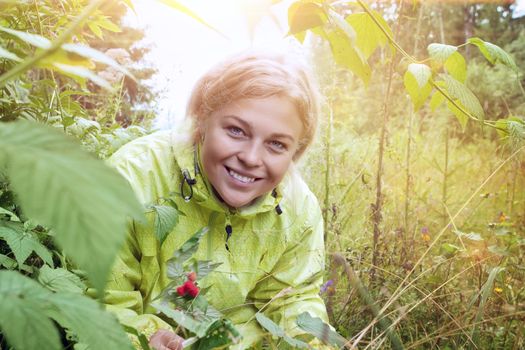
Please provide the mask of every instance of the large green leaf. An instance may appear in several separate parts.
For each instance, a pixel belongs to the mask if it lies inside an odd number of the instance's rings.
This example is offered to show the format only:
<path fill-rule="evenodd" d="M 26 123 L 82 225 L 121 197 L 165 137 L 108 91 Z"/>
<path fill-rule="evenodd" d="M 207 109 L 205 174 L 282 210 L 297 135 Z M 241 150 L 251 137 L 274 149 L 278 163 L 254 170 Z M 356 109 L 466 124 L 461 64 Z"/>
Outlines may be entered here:
<path fill-rule="evenodd" d="M 287 343 L 293 347 L 296 348 L 311 349 L 311 347 L 306 343 L 297 339 L 292 338 L 286 334 L 286 332 L 269 318 L 258 312 L 255 316 L 259 324 L 273 335 L 277 337 L 281 338 Z"/>
<path fill-rule="evenodd" d="M 328 13 L 330 21 L 346 35 L 350 41 L 352 45 L 355 45 L 356 37 L 357 36 L 356 32 L 350 23 L 346 21 L 343 17 L 336 12 L 330 9 Z"/>
<path fill-rule="evenodd" d="M 182 276 L 184 273 L 184 262 L 188 260 L 197 250 L 201 239 L 207 233 L 209 229 L 207 226 L 199 230 L 184 243 L 179 249 L 175 251 L 172 258 L 167 261 L 167 273 L 170 278 L 176 278 Z"/>
<path fill-rule="evenodd" d="M 158 206 L 151 206 L 151 208 L 155 213 L 155 233 L 160 243 L 162 244 L 167 236 L 173 229 L 176 225 L 178 221 L 179 213 L 175 207 L 163 205 Z"/>
<path fill-rule="evenodd" d="M 388 42 L 388 38 L 384 33 L 367 13 L 362 12 L 360 13 L 354 13 L 346 17 L 346 21 L 350 24 L 357 34 L 356 45 L 362 52 L 367 59 L 378 47 L 383 46 Z M 377 12 L 372 10 L 371 12 L 374 17 L 389 34 L 389 35 L 393 36 L 391 29 L 382 16 Z"/>
<path fill-rule="evenodd" d="M 30 232 L 25 232 L 22 224 L 13 222 L 0 222 L 0 238 L 4 239 L 13 253 L 19 266 L 21 266 L 31 254 L 34 251 L 43 261 L 49 265 L 54 266 L 51 253 L 45 246 L 40 243 L 36 237 Z"/>
<path fill-rule="evenodd" d="M 61 46 L 63 50 L 64 50 L 92 60 L 101 63 L 105 64 L 121 72 L 134 80 L 135 78 L 128 70 L 117 62 L 112 58 L 99 51 L 88 46 L 83 45 L 79 44 L 65 44 Z"/>
<path fill-rule="evenodd" d="M 342 347 L 347 343 L 346 339 L 331 329 L 330 326 L 325 323 L 319 318 L 311 316 L 308 312 L 304 312 L 298 316 L 297 320 L 297 324 L 300 328 L 326 343 L 340 347 Z"/>
<path fill-rule="evenodd" d="M 409 64 L 408 68 L 404 75 L 404 85 L 412 100 L 414 107 L 416 111 L 422 106 L 432 91 L 432 87 L 430 83 L 430 79 L 432 75 L 431 69 L 426 65 L 413 63 Z"/>
<path fill-rule="evenodd" d="M 53 229 L 57 241 L 66 251 L 73 261 L 86 271 L 90 280 L 98 290 L 102 290 L 117 253 L 124 242 L 128 222 L 131 216 L 138 218 L 142 217 L 142 207 L 138 202 L 129 185 L 116 171 L 110 168 L 103 162 L 83 150 L 77 142 L 53 128 L 23 121 L 0 124 L 0 166 L 5 167 L 9 179 L 25 213 L 30 217 Z"/>
<path fill-rule="evenodd" d="M 133 349 L 129 339 L 121 326 L 113 314 L 106 312 L 100 304 L 86 296 L 80 294 L 63 292 L 61 293 L 54 293 L 49 296 L 49 301 L 54 307 L 50 308 L 46 311 L 48 316 L 56 320 L 59 324 L 68 329 L 78 336 L 79 342 L 88 345 L 89 349 Z"/>
<path fill-rule="evenodd" d="M 7 50 L 0 46 L 0 58 L 3 58 L 20 62 L 21 60 L 17 55 Z"/>
<path fill-rule="evenodd" d="M 322 6 L 316 2 L 306 1 L 296 1 L 288 8 L 288 14 L 289 34 L 295 35 L 325 24 L 328 18 Z"/>
<path fill-rule="evenodd" d="M 462 83 L 450 76 L 445 74 L 440 75 L 440 77 L 443 80 L 445 89 L 448 93 L 453 99 L 457 99 L 466 110 L 474 116 L 481 120 L 483 120 L 485 116 L 483 109 L 479 101 L 475 95 Z"/>
<path fill-rule="evenodd" d="M 103 88 L 108 90 L 112 90 L 111 84 L 90 70 L 82 66 L 70 65 L 56 62 L 52 65 L 61 72 L 67 75 L 74 77 L 78 77 L 82 79 L 88 79 Z"/>
<path fill-rule="evenodd" d="M 490 63 L 495 64 L 500 63 L 514 70 L 515 71 L 519 71 L 519 69 L 511 56 L 506 52 L 498 46 L 489 42 L 484 41 L 479 38 L 473 37 L 475 38 L 469 38 L 467 42 L 477 46 L 483 55 Z"/>
<path fill-rule="evenodd" d="M 52 322 L 44 313 L 43 308 L 49 307 L 49 298 L 52 293 L 48 291 L 34 281 L 14 271 L 0 271 L 0 331 L 6 336 L 8 343 L 18 350 L 34 349 L 45 350 L 55 350 L 62 349 L 58 332 Z"/>
<path fill-rule="evenodd" d="M 457 52 L 457 47 L 455 46 L 444 44 L 436 43 L 432 43 L 427 46 L 427 50 L 431 59 L 439 63 L 444 64 L 445 61 L 455 52 Z"/>
<path fill-rule="evenodd" d="M 371 70 L 366 59 L 357 46 L 353 47 L 347 36 L 339 30 L 325 32 L 325 34 L 329 41 L 331 49 L 335 62 L 346 68 L 363 80 L 364 84 L 368 84 L 371 76 Z"/>
<path fill-rule="evenodd" d="M 43 286 L 52 291 L 59 292 L 71 292 L 79 294 L 83 292 L 87 289 L 86 285 L 81 281 L 80 277 L 65 269 L 61 268 L 52 269 L 48 266 L 43 266 L 39 271 L 38 276 L 38 280 Z"/>
<path fill-rule="evenodd" d="M 0 31 L 8 33 L 16 37 L 25 42 L 42 49 L 47 49 L 51 47 L 51 43 L 50 40 L 40 35 L 29 33 L 8 28 L 0 26 Z"/>

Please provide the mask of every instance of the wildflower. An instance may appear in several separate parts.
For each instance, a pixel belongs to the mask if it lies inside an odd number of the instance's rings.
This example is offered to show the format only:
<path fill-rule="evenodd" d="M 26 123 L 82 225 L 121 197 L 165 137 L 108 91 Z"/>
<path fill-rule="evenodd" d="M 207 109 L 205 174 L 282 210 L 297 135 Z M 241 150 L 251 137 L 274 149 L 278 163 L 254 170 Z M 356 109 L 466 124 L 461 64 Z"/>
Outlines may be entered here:
<path fill-rule="evenodd" d="M 331 290 L 332 289 L 334 289 L 330 287 L 333 286 L 334 282 L 331 278 L 330 280 L 327 281 L 321 286 L 320 291 L 322 293 L 324 293 Z"/>
<path fill-rule="evenodd" d="M 495 287 L 494 290 L 494 292 L 499 293 L 500 293 L 504 290 L 503 289 L 499 287 Z"/>
<path fill-rule="evenodd" d="M 426 226 L 421 228 L 422 240 L 426 242 L 430 241 L 431 237 L 430 238 L 428 227 L 427 228 Z"/>
<path fill-rule="evenodd" d="M 506 221 L 507 219 L 507 217 L 504 212 L 500 212 L 499 215 L 498 219 L 500 223 L 502 223 Z"/>

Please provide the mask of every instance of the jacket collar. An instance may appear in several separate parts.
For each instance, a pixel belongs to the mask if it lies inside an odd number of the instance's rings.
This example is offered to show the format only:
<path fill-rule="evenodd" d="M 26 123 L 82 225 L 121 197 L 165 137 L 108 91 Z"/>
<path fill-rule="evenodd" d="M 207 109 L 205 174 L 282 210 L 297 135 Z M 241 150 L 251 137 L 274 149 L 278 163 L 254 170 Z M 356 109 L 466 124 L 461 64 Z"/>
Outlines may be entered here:
<path fill-rule="evenodd" d="M 245 218 L 253 217 L 257 214 L 275 210 L 282 198 L 281 191 L 281 184 L 276 188 L 274 192 L 263 195 L 247 206 L 239 208 L 231 208 L 221 201 L 215 194 L 212 187 L 202 169 L 199 145 L 193 145 L 191 138 L 187 136 L 191 134 L 191 130 L 187 126 L 171 131 L 171 142 L 173 155 L 181 173 L 174 175 L 180 177 L 182 185 L 179 189 L 179 195 L 191 196 L 188 201 L 194 201 L 200 205 L 213 211 L 225 213 L 227 215 L 238 215 Z"/>

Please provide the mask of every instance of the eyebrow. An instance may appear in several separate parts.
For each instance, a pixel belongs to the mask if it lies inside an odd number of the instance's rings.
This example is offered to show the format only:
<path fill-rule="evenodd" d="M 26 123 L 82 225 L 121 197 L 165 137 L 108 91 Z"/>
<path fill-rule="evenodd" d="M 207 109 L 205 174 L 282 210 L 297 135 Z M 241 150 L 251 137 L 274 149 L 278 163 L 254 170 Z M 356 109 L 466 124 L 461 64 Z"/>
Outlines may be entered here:
<path fill-rule="evenodd" d="M 253 129 L 253 125 L 250 123 L 235 115 L 227 115 L 224 117 L 233 119 L 237 121 L 243 125 L 245 127 L 250 128 L 248 129 Z M 288 139 L 292 142 L 295 142 L 295 139 L 291 135 L 284 133 L 274 133 L 270 135 L 273 138 L 283 138 Z"/>

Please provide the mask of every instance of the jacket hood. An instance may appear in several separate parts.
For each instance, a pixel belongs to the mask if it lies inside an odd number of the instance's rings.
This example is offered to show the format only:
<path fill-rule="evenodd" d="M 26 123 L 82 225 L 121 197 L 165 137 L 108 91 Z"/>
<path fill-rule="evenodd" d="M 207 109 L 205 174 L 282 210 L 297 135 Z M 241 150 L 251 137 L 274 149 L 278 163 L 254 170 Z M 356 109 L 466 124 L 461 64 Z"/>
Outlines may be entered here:
<path fill-rule="evenodd" d="M 170 135 L 172 151 L 175 158 L 175 161 L 180 169 L 181 184 L 178 193 L 188 201 L 194 201 L 200 205 L 214 211 L 231 215 L 238 215 L 244 218 L 249 218 L 258 214 L 274 210 L 280 215 L 281 211 L 279 204 L 282 198 L 281 191 L 282 185 L 280 185 L 270 193 L 263 195 L 255 200 L 252 204 L 238 208 L 233 208 L 221 201 L 214 192 L 213 188 L 202 169 L 199 145 L 194 145 L 190 137 L 191 133 L 185 126 L 176 130 L 172 130 Z M 281 183 L 287 182 L 288 175 L 287 174 Z"/>

